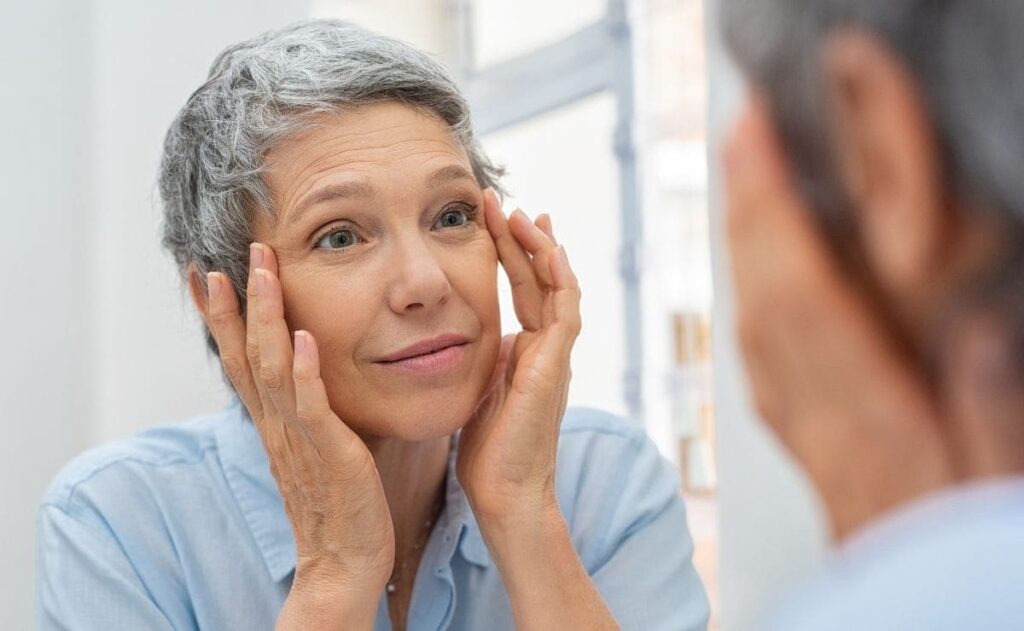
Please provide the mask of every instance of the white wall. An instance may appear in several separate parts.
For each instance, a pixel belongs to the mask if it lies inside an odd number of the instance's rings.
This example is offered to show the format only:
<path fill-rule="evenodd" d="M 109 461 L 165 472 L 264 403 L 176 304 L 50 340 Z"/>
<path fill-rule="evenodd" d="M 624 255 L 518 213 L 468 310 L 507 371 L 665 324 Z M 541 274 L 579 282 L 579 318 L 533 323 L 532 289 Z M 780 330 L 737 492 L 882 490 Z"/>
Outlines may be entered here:
<path fill-rule="evenodd" d="M 804 478 L 772 437 L 763 429 L 750 406 L 746 390 L 745 377 L 733 335 L 733 304 L 725 240 L 718 147 L 744 98 L 742 82 L 721 47 L 715 13 L 716 0 L 707 0 L 710 91 L 709 105 L 712 253 L 712 262 L 715 285 L 714 343 L 716 415 L 718 430 L 721 565 L 719 573 L 723 630 L 747 630 L 819 561 L 826 542 L 820 508 Z"/>
<path fill-rule="evenodd" d="M 0 488 L 4 573 L 0 581 L 0 629 L 33 628 L 33 563 L 35 506 L 60 466 L 81 449 L 149 425 L 220 407 L 226 398 L 217 373 L 206 360 L 196 320 L 188 311 L 169 260 L 160 250 L 155 185 L 162 134 L 179 107 L 204 76 L 215 53 L 231 41 L 309 14 L 306 1 L 109 0 L 69 1 L 57 3 L 6 2 L 0 15 L 0 70 L 4 79 L 0 118 L 4 122 L 0 172 L 4 194 L 0 326 L 4 361 L 0 365 L 0 402 L 4 404 L 5 434 L 0 444 Z"/>
<path fill-rule="evenodd" d="M 63 7 L 45 3 L 23 2 L 5 9 L 0 21 L 0 74 L 3 78 L 0 100 L 0 186 L 3 202 L 0 247 L 0 393 L 3 423 L 0 444 L 0 537 L 4 572 L 0 578 L 0 629 L 31 629 L 33 535 L 35 508 L 51 475 L 85 440 L 91 394 L 86 383 L 85 353 L 89 347 L 88 332 L 90 314 L 83 304 L 87 291 L 88 233 L 91 213 L 86 166 L 90 160 L 87 98 L 89 39 L 80 24 L 88 19 L 88 4 L 76 3 Z"/>

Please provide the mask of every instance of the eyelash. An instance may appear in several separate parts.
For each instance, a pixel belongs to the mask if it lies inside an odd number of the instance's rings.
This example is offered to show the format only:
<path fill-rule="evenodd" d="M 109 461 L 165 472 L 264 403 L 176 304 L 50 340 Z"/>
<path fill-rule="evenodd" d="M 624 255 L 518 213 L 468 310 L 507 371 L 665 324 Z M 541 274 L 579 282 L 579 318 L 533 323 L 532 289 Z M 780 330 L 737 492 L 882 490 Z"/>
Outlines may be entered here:
<path fill-rule="evenodd" d="M 451 212 L 460 211 L 464 213 L 466 217 L 466 223 L 459 226 L 452 226 L 452 228 L 457 228 L 466 227 L 472 224 L 477 214 L 477 206 L 463 203 L 452 203 L 445 207 L 435 218 L 432 226 L 436 225 L 439 220 Z"/>
<path fill-rule="evenodd" d="M 361 238 L 354 230 L 339 226 L 331 228 L 314 238 L 314 249 L 322 249 L 330 251 L 339 252 L 348 248 L 361 242 Z M 467 227 L 473 223 L 478 213 L 478 207 L 475 205 L 457 202 L 448 205 L 435 217 L 431 225 L 432 229 L 440 219 L 452 212 L 460 211 L 464 213 L 466 217 L 466 223 L 458 226 L 450 226 L 455 229 Z M 347 246 L 339 248 L 320 247 L 319 244 L 325 239 L 339 232 L 348 232 L 356 239 L 353 243 Z"/>

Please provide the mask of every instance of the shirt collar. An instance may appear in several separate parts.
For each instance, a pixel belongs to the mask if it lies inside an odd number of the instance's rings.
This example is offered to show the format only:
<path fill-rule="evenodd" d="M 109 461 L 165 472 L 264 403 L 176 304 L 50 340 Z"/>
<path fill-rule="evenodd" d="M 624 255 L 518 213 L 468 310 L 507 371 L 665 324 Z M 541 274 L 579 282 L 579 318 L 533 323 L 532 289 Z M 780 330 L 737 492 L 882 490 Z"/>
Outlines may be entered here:
<path fill-rule="evenodd" d="M 270 471 L 268 460 L 259 435 L 240 401 L 236 395 L 226 411 L 224 420 L 216 426 L 216 435 L 221 465 L 229 487 L 262 555 L 273 581 L 281 581 L 294 570 L 296 561 L 294 537 L 278 489 Z M 458 542 L 458 550 L 468 562 L 483 567 L 490 567 L 491 559 L 463 489 L 457 479 L 455 466 L 458 442 L 457 436 L 453 442 L 446 479 L 446 506 L 438 524 Z"/>
<path fill-rule="evenodd" d="M 478 524 L 469 504 L 468 499 L 457 478 L 456 458 L 458 453 L 459 439 L 459 433 L 453 438 L 446 479 L 445 529 L 450 532 L 454 532 L 461 537 L 459 549 L 464 558 L 471 563 L 483 567 L 489 567 L 491 563 L 491 557 L 485 544 Z"/>

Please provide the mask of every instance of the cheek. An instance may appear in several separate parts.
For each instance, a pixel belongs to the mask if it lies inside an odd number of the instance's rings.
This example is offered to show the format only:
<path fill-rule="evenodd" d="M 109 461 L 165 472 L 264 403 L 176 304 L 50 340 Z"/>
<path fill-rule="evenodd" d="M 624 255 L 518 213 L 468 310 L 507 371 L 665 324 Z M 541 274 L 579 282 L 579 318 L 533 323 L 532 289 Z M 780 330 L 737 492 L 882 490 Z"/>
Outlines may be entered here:
<path fill-rule="evenodd" d="M 286 318 L 291 330 L 306 330 L 315 337 L 321 355 L 322 371 L 326 373 L 344 366 L 327 366 L 339 362 L 350 362 L 355 349 L 372 322 L 374 315 L 373 302 L 365 299 L 373 294 L 373 287 L 366 287 L 366 275 L 334 271 L 309 273 L 282 273 Z"/>
<path fill-rule="evenodd" d="M 450 267 L 449 280 L 477 317 L 485 333 L 500 331 L 500 320 L 498 308 L 497 271 L 497 257 L 493 242 L 488 238 L 477 244 L 465 254 L 454 259 Z"/>

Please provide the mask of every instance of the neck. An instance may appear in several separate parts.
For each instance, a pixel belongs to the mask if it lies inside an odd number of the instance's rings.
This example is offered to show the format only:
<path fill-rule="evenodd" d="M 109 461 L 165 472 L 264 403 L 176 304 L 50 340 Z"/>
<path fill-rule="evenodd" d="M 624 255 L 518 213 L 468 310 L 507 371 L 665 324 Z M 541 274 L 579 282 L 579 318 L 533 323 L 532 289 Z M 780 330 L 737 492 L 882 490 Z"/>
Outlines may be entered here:
<path fill-rule="evenodd" d="M 876 393 L 869 403 L 880 411 L 876 415 L 860 412 L 851 436 L 833 436 L 850 466 L 842 469 L 825 463 L 819 468 L 827 474 L 813 477 L 824 481 L 822 494 L 829 507 L 836 537 L 841 539 L 884 512 L 948 486 L 1024 474 L 1024 388 L 1014 342 L 1000 321 L 985 315 L 963 316 L 946 336 L 933 389 L 935 409 L 916 412 L 890 388 Z M 872 423 L 874 417 L 883 422 Z M 834 452 L 821 449 L 822 454 Z"/>
<path fill-rule="evenodd" d="M 372 437 L 364 440 L 374 458 L 389 507 L 395 531 L 396 563 L 400 563 L 406 554 L 420 544 L 425 536 L 426 522 L 436 522 L 443 497 L 452 438 L 446 436 L 441 438 L 415 442 L 391 438 Z"/>

